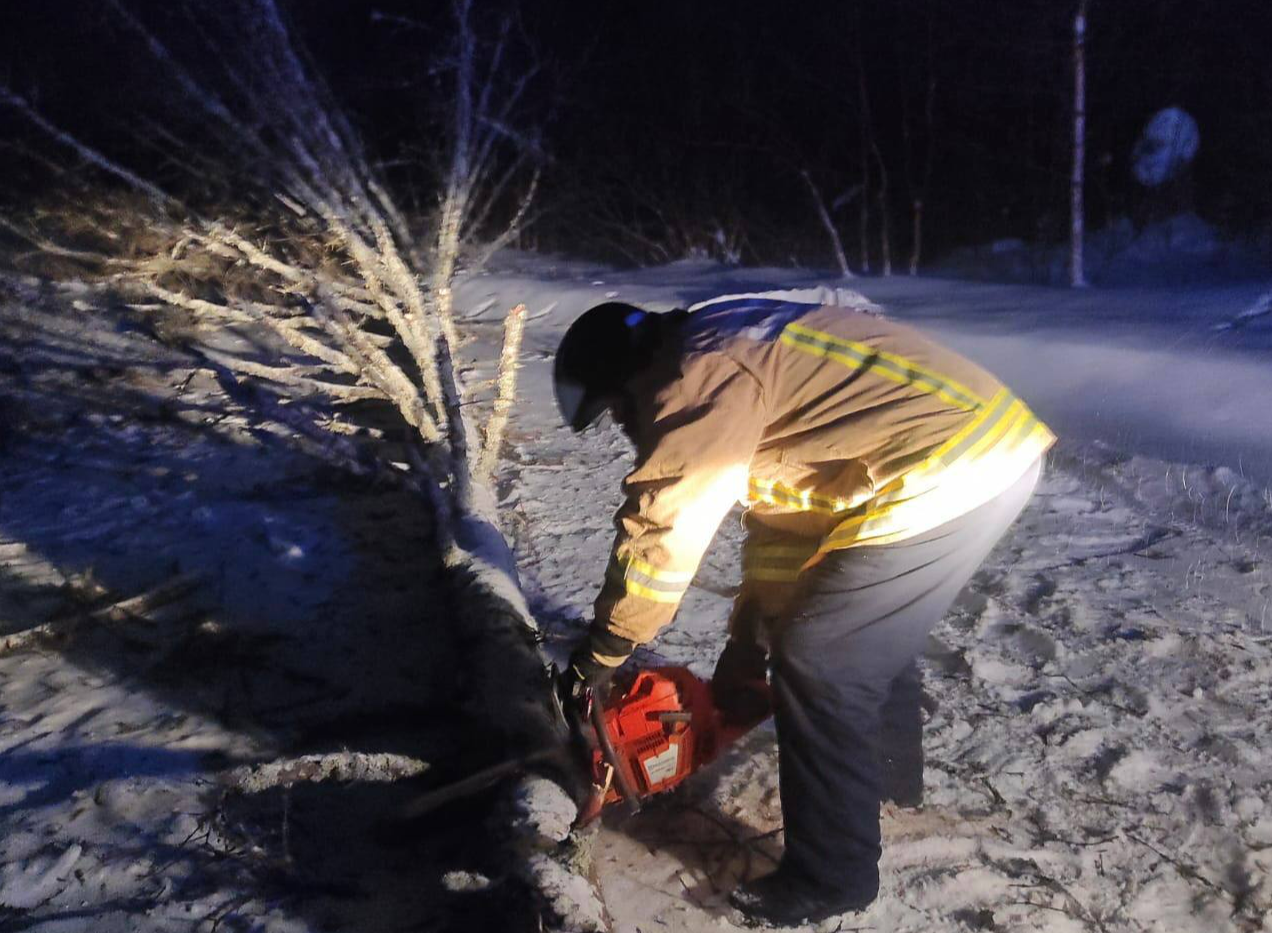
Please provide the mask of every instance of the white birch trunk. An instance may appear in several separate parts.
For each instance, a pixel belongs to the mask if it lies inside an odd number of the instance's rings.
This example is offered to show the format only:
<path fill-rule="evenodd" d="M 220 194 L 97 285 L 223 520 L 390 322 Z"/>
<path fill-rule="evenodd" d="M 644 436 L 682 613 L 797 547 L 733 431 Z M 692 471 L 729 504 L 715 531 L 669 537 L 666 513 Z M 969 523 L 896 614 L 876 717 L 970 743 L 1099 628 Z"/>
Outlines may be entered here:
<path fill-rule="evenodd" d="M 887 202 L 889 186 L 889 176 L 880 151 L 871 134 L 871 149 L 879 171 L 880 181 L 877 193 L 880 221 L 881 274 L 885 276 L 892 276 L 889 214 Z"/>

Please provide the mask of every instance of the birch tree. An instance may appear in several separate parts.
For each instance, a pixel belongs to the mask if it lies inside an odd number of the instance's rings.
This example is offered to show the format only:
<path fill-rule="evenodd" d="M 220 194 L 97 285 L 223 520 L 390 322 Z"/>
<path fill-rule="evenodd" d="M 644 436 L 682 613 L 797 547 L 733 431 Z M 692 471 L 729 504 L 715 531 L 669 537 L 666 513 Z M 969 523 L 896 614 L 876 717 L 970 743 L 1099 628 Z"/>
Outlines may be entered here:
<path fill-rule="evenodd" d="M 17 115 L 27 130 L 26 157 L 55 193 L 38 209 L 7 212 L 0 222 L 39 254 L 72 260 L 94 287 L 118 297 L 160 327 L 178 323 L 185 348 L 226 385 L 251 388 L 260 412 L 317 454 L 350 471 L 402 485 L 426 498 L 436 515 L 437 542 L 462 617 L 471 707 L 512 755 L 561 745 L 564 727 L 507 542 L 500 531 L 489 483 L 513 396 L 524 309 L 509 312 L 494 417 L 481 428 L 477 423 L 476 392 L 461 380 L 455 361 L 462 337 L 454 300 L 454 279 L 465 262 L 479 263 L 514 237 L 529 215 L 537 181 L 538 145 L 515 118 L 537 65 L 514 55 L 510 22 L 481 34 L 471 0 L 454 0 L 450 52 L 437 69 L 449 77 L 449 129 L 425 143 L 443 169 L 432 223 L 405 215 L 365 153 L 362 141 L 296 42 L 274 0 L 181 6 L 185 37 L 198 36 L 203 52 L 196 63 L 180 56 L 133 8 L 112 0 L 115 19 L 137 53 L 155 60 L 182 112 L 156 120 L 120 113 L 120 125 L 134 134 L 133 145 L 109 149 L 50 119 L 20 90 L 0 86 L 0 106 Z M 532 885 L 548 871 L 533 812 L 521 820 L 525 871 Z M 348 410 L 353 403 L 376 404 L 397 423 L 397 438 L 366 430 Z M 229 351 L 200 337 L 209 333 L 251 335 L 237 345 L 265 349 Z M 283 765 L 274 770 L 288 779 L 336 770 Z M 511 203 L 510 218 L 494 235 L 489 220 Z"/>
<path fill-rule="evenodd" d="M 420 249 L 412 227 L 363 152 L 363 144 L 295 43 L 273 0 L 242 0 L 230 11 L 186 8 L 219 74 L 188 66 L 131 8 L 111 0 L 120 25 L 163 69 L 187 108 L 197 111 L 207 134 L 183 137 L 153 121 L 143 131 L 187 177 L 160 179 L 48 120 L 22 93 L 0 87 L 0 104 L 20 114 L 42 142 L 40 157 L 52 165 L 77 163 L 93 173 L 63 197 L 81 206 L 75 225 L 87 229 L 98 246 L 71 250 L 68 213 L 46 210 L 2 218 L 5 228 L 38 248 L 80 258 L 98 285 L 127 295 L 138 308 L 155 301 L 186 319 L 214 328 L 251 328 L 271 334 L 277 353 L 271 360 L 205 350 L 206 360 L 238 378 L 260 381 L 291 408 L 288 424 L 355 473 L 383 469 L 374 452 L 355 451 L 346 439 L 357 434 L 341 413 L 350 403 L 374 400 L 392 405 L 404 426 L 413 466 L 404 481 L 431 499 L 447 529 L 474 510 L 474 466 L 481 452 L 498 446 L 469 423 L 467 391 L 455 375 L 454 356 L 459 344 L 452 288 L 458 269 L 491 214 L 539 151 L 528 135 L 513 132 L 511 117 L 536 69 L 528 65 L 507 88 L 506 27 L 486 54 L 479 74 L 478 40 L 467 0 L 455 3 L 454 131 L 443 143 L 446 172 L 431 249 Z M 479 262 L 512 238 L 527 216 L 537 180 L 532 172 L 510 223 L 480 248 Z M 234 197 L 189 195 L 197 186 L 214 187 L 217 179 Z M 122 223 L 147 235 L 124 243 L 110 234 Z M 208 149 L 208 136 L 222 145 L 215 155 Z"/>

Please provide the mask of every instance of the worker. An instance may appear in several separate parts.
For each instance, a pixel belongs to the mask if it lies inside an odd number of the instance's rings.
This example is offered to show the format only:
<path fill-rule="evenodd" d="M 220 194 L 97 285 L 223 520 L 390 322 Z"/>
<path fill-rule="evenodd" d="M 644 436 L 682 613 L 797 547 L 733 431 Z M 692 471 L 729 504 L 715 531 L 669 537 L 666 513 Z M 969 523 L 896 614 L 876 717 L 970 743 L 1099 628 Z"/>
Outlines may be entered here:
<path fill-rule="evenodd" d="M 880 800 L 918 806 L 922 796 L 920 683 L 916 662 L 930 631 L 1027 503 L 1054 437 L 1025 404 L 987 371 L 911 328 L 888 319 L 857 294 L 787 292 L 720 298 L 694 309 L 655 313 L 616 301 L 595 306 L 575 321 L 560 343 L 555 362 L 555 390 L 563 418 L 577 433 L 609 413 L 635 445 L 636 463 L 624 481 L 615 542 L 591 627 L 570 658 L 566 686 L 606 692 L 616 668 L 671 621 L 717 528 L 735 502 L 745 504 L 742 582 L 712 685 L 722 709 L 749 701 L 744 685 L 768 676 L 776 723 L 785 847 L 776 871 L 741 885 L 729 899 L 750 921 L 791 926 L 865 908 L 879 896 Z"/>

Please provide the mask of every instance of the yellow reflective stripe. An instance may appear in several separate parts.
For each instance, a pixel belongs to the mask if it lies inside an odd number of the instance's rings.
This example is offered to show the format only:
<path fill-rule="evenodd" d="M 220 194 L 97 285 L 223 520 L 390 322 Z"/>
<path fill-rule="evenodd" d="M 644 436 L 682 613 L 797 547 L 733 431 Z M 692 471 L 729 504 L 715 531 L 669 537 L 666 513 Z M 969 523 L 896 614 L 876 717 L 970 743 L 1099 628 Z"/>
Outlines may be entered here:
<path fill-rule="evenodd" d="M 1043 432 L 1050 433 L 1048 429 L 1035 419 L 1023 403 L 1018 403 L 1023 410 L 1013 415 L 1000 419 L 993 430 L 977 444 L 989 444 L 995 436 L 1002 434 L 1003 438 L 1026 428 L 1033 422 L 1035 428 L 1029 431 L 1028 441 L 1041 428 Z M 882 529 L 890 512 L 913 501 L 908 498 L 896 500 L 866 514 L 860 521 L 854 520 L 855 525 L 853 538 L 860 537 L 864 534 Z M 836 533 L 848 523 L 841 523 L 827 539 L 828 542 L 835 540 L 841 541 L 845 538 L 836 538 Z M 1010 456 L 1028 448 L 1022 445 L 1007 452 Z M 880 536 L 885 538 L 900 531 L 899 528 Z M 993 445 L 999 448 L 1004 442 L 1000 441 Z M 963 456 L 972 457 L 976 455 L 970 452 Z M 1038 454 L 1046 447 L 1040 444 Z M 1006 426 L 1008 422 L 1013 422 L 1010 427 Z M 871 534 L 872 541 L 875 536 Z"/>
<path fill-rule="evenodd" d="M 786 325 L 780 340 L 787 345 L 813 355 L 831 358 L 852 368 L 871 371 L 900 384 L 909 385 L 936 396 L 956 407 L 973 410 L 982 406 L 985 400 L 956 381 L 927 369 L 907 358 L 803 326 L 796 322 Z"/>
<path fill-rule="evenodd" d="M 749 582 L 795 582 L 809 559 L 817 553 L 818 541 L 811 540 L 802 544 L 746 545 L 743 555 L 743 578 Z"/>
<path fill-rule="evenodd" d="M 624 579 L 624 586 L 627 593 L 647 599 L 654 602 L 674 604 L 679 603 L 684 594 L 684 590 L 672 591 L 663 591 L 650 588 L 630 579 Z"/>
<path fill-rule="evenodd" d="M 799 510 L 831 515 L 849 511 L 851 507 L 844 498 L 815 495 L 811 490 L 798 490 L 777 482 L 750 478 L 748 482 L 748 500 L 795 507 Z"/>
<path fill-rule="evenodd" d="M 824 540 L 819 551 L 823 552 L 860 537 L 869 525 L 879 525 L 896 509 L 914 502 L 915 496 L 888 500 L 886 495 L 899 493 L 908 485 L 913 486 L 917 480 L 933 476 L 954 463 L 964 459 L 975 460 L 991 448 L 1018 451 L 1027 446 L 1041 430 L 1044 441 L 1051 433 L 1032 413 L 1023 402 L 1003 390 L 999 393 L 986 411 L 962 429 L 919 466 L 894 480 L 881 490 L 875 500 L 876 507 L 839 523 Z M 1013 437 L 1026 432 L 1025 442 L 1008 446 Z M 1010 397 L 1010 404 L 1002 407 Z"/>
<path fill-rule="evenodd" d="M 694 577 L 693 572 L 660 570 L 645 562 L 632 558 L 621 558 L 616 555 L 611 559 L 609 575 L 622 584 L 627 593 L 661 603 L 678 603 Z"/>
<path fill-rule="evenodd" d="M 981 398 L 947 377 L 939 376 L 902 357 L 883 351 L 877 351 L 878 356 L 902 370 L 893 377 L 890 370 L 880 370 L 884 374 L 903 384 L 912 384 L 960 408 L 971 409 L 979 408 L 984 402 Z"/>
<path fill-rule="evenodd" d="M 1049 428 L 1043 422 L 1037 422 L 1023 442 L 1019 444 L 1017 449 L 1028 449 L 1032 447 L 1037 447 L 1040 453 L 1056 440 L 1055 436 Z"/>
<path fill-rule="evenodd" d="M 876 501 L 900 490 L 907 484 L 912 485 L 916 479 L 934 475 L 958 458 L 949 456 L 969 441 L 974 443 L 983 436 L 982 432 L 990 430 L 995 422 L 995 417 L 1004 413 L 1002 405 L 1010 400 L 1015 403 L 1014 397 L 1004 388 L 997 393 L 986 407 L 954 435 L 940 446 L 919 465 L 894 479 L 877 491 Z"/>
<path fill-rule="evenodd" d="M 932 458 L 942 458 L 948 453 L 956 449 L 991 418 L 1000 405 L 1010 397 L 1010 392 L 1004 387 L 998 391 L 984 408 L 961 429 L 933 453 Z"/>
<path fill-rule="evenodd" d="M 1042 427 L 1046 433 L 1050 434 L 1050 430 L 1040 423 L 1033 413 L 1029 411 L 1029 417 L 1025 418 L 1002 439 L 999 446 L 1009 450 L 1015 451 L 1028 446 L 1038 427 Z"/>
<path fill-rule="evenodd" d="M 845 540 L 850 540 L 857 537 L 861 526 L 867 522 L 882 517 L 895 508 L 910 501 L 909 499 L 899 499 L 882 505 L 876 509 L 846 520 L 838 525 L 826 538 L 820 550 L 829 550 L 828 545 Z"/>
<path fill-rule="evenodd" d="M 660 582 L 673 583 L 683 583 L 687 585 L 694 578 L 694 572 L 664 570 L 656 568 L 652 565 L 634 558 L 621 558 L 620 563 L 628 570 L 633 570 L 638 573 Z"/>
<path fill-rule="evenodd" d="M 1030 417 L 1029 411 L 1020 400 L 1016 399 L 1003 415 L 987 430 L 985 434 L 960 455 L 959 459 L 965 458 L 974 459 L 981 453 L 1002 437 L 1013 426 L 1021 419 Z"/>

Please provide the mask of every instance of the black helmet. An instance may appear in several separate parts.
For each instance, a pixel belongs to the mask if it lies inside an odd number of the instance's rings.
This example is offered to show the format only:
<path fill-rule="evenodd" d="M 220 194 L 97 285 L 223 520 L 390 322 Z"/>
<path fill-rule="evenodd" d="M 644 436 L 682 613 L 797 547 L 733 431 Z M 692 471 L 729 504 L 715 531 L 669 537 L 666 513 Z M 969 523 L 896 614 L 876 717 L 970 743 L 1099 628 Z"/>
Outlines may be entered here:
<path fill-rule="evenodd" d="M 581 431 L 597 420 L 617 399 L 628 381 L 651 362 L 657 343 L 657 316 L 632 305 L 618 302 L 608 302 L 593 307 L 573 322 L 562 339 L 557 351 L 554 368 L 554 387 L 558 406 L 565 421 L 575 432 Z"/>

